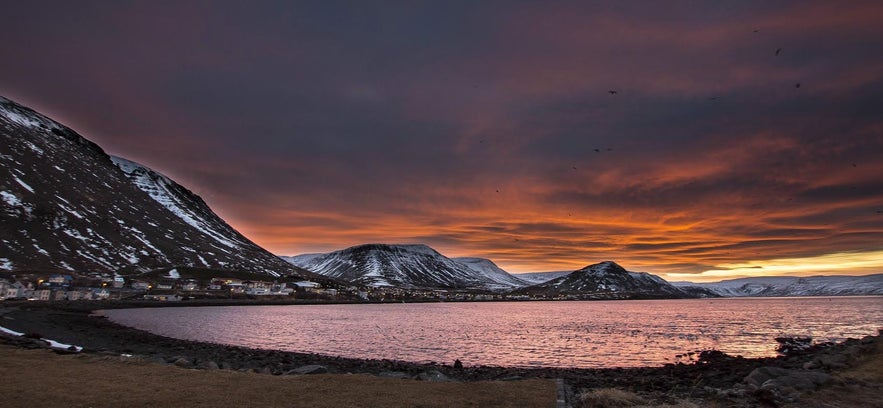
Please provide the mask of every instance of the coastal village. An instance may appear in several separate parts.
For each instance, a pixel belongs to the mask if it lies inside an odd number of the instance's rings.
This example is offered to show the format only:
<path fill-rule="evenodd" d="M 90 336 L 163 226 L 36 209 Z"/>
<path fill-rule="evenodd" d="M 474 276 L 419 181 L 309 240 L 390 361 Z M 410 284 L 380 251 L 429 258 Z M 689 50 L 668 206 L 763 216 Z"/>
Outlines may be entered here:
<path fill-rule="evenodd" d="M 491 293 L 475 293 L 459 291 L 408 289 L 389 287 L 326 287 L 318 282 L 283 277 L 272 281 L 226 277 L 215 277 L 200 279 L 182 277 L 173 269 L 161 278 L 133 277 L 104 273 L 91 273 L 84 275 L 62 274 L 23 274 L 0 277 L 0 300 L 59 301 L 144 300 L 167 302 L 184 301 L 194 299 L 271 299 L 290 300 L 295 299 L 337 301 L 383 302 L 444 300 L 461 301 L 528 300 L 526 296 L 513 296 Z"/>

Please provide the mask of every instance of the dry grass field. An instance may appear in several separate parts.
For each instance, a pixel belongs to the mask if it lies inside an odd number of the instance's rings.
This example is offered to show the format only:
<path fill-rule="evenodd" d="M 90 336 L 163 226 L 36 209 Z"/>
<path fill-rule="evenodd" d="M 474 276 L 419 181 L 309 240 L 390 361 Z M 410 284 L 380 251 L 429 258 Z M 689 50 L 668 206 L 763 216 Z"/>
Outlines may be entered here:
<path fill-rule="evenodd" d="M 195 407 L 503 407 L 553 407 L 556 399 L 556 384 L 550 380 L 530 380 L 506 382 L 423 382 L 411 380 L 387 379 L 364 375 L 276 376 L 220 370 L 191 370 L 123 357 L 84 355 L 59 355 L 47 350 L 28 350 L 0 345 L 0 381 L 3 385 L 3 407 L 149 407 L 166 406 Z"/>

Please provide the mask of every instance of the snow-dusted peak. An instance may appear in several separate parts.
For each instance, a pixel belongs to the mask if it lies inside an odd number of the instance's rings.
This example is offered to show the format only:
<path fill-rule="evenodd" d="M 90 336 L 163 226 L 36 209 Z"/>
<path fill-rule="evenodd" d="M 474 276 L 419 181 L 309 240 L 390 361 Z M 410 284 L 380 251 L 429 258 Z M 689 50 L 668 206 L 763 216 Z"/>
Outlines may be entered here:
<path fill-rule="evenodd" d="M 424 288 L 504 290 L 524 285 L 524 283 L 505 272 L 489 261 L 481 262 L 481 268 L 474 263 L 470 265 L 446 257 L 427 245 L 419 244 L 383 244 L 376 243 L 355 246 L 319 256 L 309 255 L 282 258 L 296 265 L 317 273 L 357 284 L 376 287 L 387 286 L 406 288 Z"/>
<path fill-rule="evenodd" d="M 623 274 L 628 273 L 625 269 L 616 263 L 612 261 L 604 261 L 599 263 L 587 266 L 577 271 L 591 274 L 596 275 L 601 275 L 614 273 L 615 274 Z"/>
<path fill-rule="evenodd" d="M 44 130 L 63 129 L 64 126 L 32 110 L 0 96 L 0 114 L 9 121 L 19 125 L 34 129 L 39 128 Z"/>
<path fill-rule="evenodd" d="M 440 254 L 432 248 L 423 244 L 390 244 L 373 243 L 369 244 L 365 244 L 352 247 L 345 250 L 346 251 L 352 251 L 356 252 L 361 251 L 390 251 L 400 253 L 409 253 L 426 255 L 431 256 L 439 256 Z"/>
<path fill-rule="evenodd" d="M 127 174 L 131 174 L 140 169 L 148 170 L 147 167 L 138 163 L 121 157 L 115 156 L 110 156 L 113 163 Z"/>

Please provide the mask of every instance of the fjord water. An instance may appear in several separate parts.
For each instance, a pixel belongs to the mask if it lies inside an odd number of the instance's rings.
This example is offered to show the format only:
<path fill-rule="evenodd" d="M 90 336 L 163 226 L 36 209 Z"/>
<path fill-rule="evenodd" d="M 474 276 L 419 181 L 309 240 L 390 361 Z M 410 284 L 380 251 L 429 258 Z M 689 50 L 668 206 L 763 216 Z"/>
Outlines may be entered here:
<path fill-rule="evenodd" d="M 530 367 L 599 367 L 656 366 L 670 362 L 689 361 L 689 356 L 676 357 L 692 351 L 712 349 L 747 357 L 774 356 L 777 336 L 811 336 L 816 341 L 834 341 L 874 334 L 883 326 L 883 297 L 835 297 L 831 298 L 740 298 L 675 300 L 387 304 L 199 307 L 107 310 L 101 312 L 114 322 L 174 338 L 278 350 L 318 353 L 335 356 L 451 363 L 457 358 L 467 365 L 492 365 Z"/>

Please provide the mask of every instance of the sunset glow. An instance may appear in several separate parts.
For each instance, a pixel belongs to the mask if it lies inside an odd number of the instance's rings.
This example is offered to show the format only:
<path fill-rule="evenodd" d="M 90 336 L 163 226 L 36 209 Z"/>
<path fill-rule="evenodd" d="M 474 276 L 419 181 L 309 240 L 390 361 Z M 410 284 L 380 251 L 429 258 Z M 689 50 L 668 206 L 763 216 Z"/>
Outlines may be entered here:
<path fill-rule="evenodd" d="M 256 243 L 279 255 L 330 251 L 365 243 L 426 243 L 446 255 L 487 257 L 509 272 L 566 271 L 606 260 L 673 280 L 706 281 L 751 276 L 883 273 L 883 27 L 880 1 L 773 3 L 765 2 L 589 5 L 585 3 L 432 4 L 379 7 L 355 2 L 332 13 L 320 4 L 285 6 L 231 2 L 207 11 L 188 1 L 171 4 L 86 2 L 74 9 L 17 3 L 4 10 L 0 23 L 15 37 L 0 44 L 0 92 L 59 120 L 116 155 L 135 160 L 169 176 L 199 194 L 220 216 Z"/>

